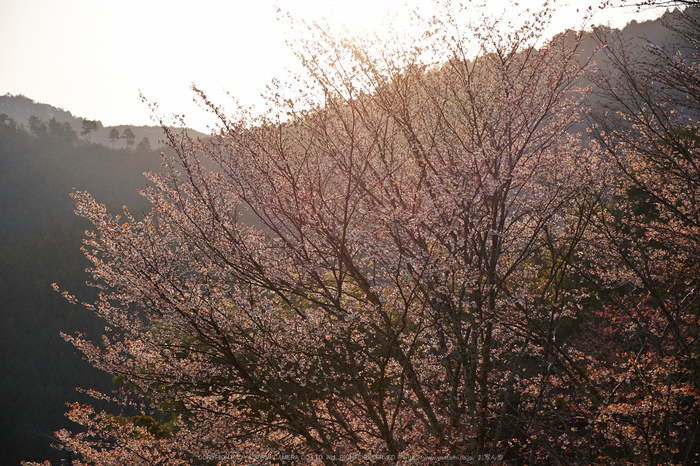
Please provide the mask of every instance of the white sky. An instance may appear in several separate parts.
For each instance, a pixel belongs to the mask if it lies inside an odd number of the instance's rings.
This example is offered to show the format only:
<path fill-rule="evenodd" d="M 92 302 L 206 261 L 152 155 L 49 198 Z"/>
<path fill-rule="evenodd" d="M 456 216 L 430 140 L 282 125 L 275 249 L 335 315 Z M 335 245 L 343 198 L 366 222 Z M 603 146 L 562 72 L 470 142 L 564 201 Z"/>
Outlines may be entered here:
<path fill-rule="evenodd" d="M 226 105 L 225 89 L 243 104 L 260 104 L 260 95 L 273 77 L 285 78 L 284 69 L 297 67 L 296 60 L 284 43 L 293 36 L 285 22 L 278 22 L 274 0 L 0 0 L 0 94 L 18 94 L 71 111 L 75 116 L 101 120 L 106 126 L 122 124 L 141 125 L 153 124 L 147 106 L 139 99 L 139 90 L 151 101 L 157 102 L 165 115 L 184 113 L 189 126 L 204 132 L 211 118 L 194 104 L 190 85 L 194 82 L 217 102 Z M 401 15 L 416 6 L 423 13 L 434 7 L 429 0 L 278 0 L 278 5 L 298 19 L 313 20 L 326 17 L 337 27 L 375 29 L 388 13 Z M 632 8 L 604 11 L 595 17 L 594 22 L 619 26 L 633 19 L 641 20 L 658 15 L 661 11 L 648 11 L 640 15 Z M 581 16 L 576 14 L 576 8 L 584 9 L 592 0 L 559 1 L 564 6 L 552 25 L 559 30 L 580 24 Z M 501 0 L 489 0 L 488 5 L 505 5 Z M 535 1 L 521 0 L 521 6 Z"/>

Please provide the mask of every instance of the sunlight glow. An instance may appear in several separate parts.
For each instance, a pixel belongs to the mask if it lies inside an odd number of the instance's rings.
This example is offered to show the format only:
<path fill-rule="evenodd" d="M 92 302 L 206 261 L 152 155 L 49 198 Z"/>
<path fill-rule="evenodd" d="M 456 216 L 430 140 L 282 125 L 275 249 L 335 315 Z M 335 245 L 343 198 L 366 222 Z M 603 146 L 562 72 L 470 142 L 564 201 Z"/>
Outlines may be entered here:
<path fill-rule="evenodd" d="M 64 108 L 81 117 L 102 120 L 105 125 L 130 124 L 153 124 L 148 109 L 140 100 L 139 93 L 143 92 L 149 100 L 157 101 L 165 115 L 185 113 L 189 125 L 204 131 L 212 120 L 192 102 L 191 84 L 195 83 L 224 106 L 230 101 L 226 90 L 244 105 L 258 105 L 266 86 L 274 77 L 285 78 L 285 69 L 298 68 L 298 62 L 284 42 L 296 37 L 284 21 L 279 21 L 276 6 L 296 19 L 312 23 L 326 17 L 331 29 L 354 35 L 375 31 L 380 35 L 386 32 L 384 24 L 390 16 L 402 31 L 410 36 L 409 13 L 415 9 L 423 16 L 430 16 L 437 6 L 429 0 L 358 0 L 354 1 L 262 0 L 254 2 L 239 0 L 193 2 L 189 0 L 124 0 L 120 2 L 96 2 L 92 0 L 3 0 L 0 4 L 0 40 L 6 46 L 0 47 L 0 93 L 23 94 L 35 100 Z M 561 11 L 552 20 L 551 33 L 580 25 L 583 8 L 598 3 L 584 1 L 574 3 L 556 2 Z M 593 18 L 596 23 L 613 22 L 620 26 L 639 14 L 630 8 L 604 11 Z M 486 2 L 488 14 L 503 8 L 504 2 Z M 523 0 L 518 8 L 539 7 L 541 1 Z"/>

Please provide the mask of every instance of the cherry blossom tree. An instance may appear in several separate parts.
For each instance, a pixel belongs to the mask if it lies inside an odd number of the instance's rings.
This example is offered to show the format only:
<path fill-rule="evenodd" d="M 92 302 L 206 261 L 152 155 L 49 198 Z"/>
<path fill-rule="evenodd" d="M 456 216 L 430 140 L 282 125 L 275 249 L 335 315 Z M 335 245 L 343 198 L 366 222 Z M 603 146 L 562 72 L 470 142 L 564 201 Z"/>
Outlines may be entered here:
<path fill-rule="evenodd" d="M 700 262 L 700 212 L 697 207 L 700 194 L 700 134 L 700 117 L 699 18 L 697 9 L 690 8 L 668 15 L 665 19 L 684 46 L 634 48 L 623 42 L 609 38 L 605 54 L 617 73 L 598 77 L 597 86 L 607 105 L 595 118 L 597 139 L 621 179 L 607 209 L 602 210 L 589 240 L 598 254 L 589 256 L 595 266 L 585 271 L 603 298 L 597 324 L 602 348 L 591 368 L 600 385 L 602 403 L 598 406 L 597 431 L 631 463 L 690 464 L 699 461 L 700 377 L 698 266 Z"/>
<path fill-rule="evenodd" d="M 540 37 L 548 12 L 539 12 L 521 28 L 499 35 L 497 21 L 463 29 L 449 11 L 424 23 L 425 37 L 410 43 L 397 41 L 392 47 L 368 38 L 346 39 L 311 26 L 297 51 L 310 77 L 290 88 L 279 85 L 270 91 L 275 110 L 255 118 L 243 110 L 231 117 L 198 90 L 199 97 L 222 122 L 213 139 L 202 141 L 164 129 L 175 156 L 163 158 L 166 171 L 147 175 L 151 183 L 144 192 L 154 209 L 140 222 L 125 209 L 122 216 L 112 215 L 86 192 L 75 192 L 76 212 L 93 223 L 85 248 L 99 300 L 85 304 L 109 323 L 100 345 L 77 335 L 65 335 L 94 365 L 116 376 L 123 389 L 112 398 L 136 414 L 112 415 L 74 404 L 68 416 L 88 429 L 85 433 L 57 432 L 60 442 L 91 464 L 269 463 L 273 459 L 312 464 L 393 464 L 439 456 L 455 463 L 575 461 L 577 452 L 566 452 L 566 445 L 582 441 L 572 420 L 553 400 L 554 395 L 585 384 L 580 355 L 556 335 L 563 322 L 574 317 L 579 297 L 568 270 L 605 189 L 605 178 L 593 152 L 568 130 L 579 120 L 581 64 L 577 54 L 578 34 L 560 35 L 544 42 Z"/>

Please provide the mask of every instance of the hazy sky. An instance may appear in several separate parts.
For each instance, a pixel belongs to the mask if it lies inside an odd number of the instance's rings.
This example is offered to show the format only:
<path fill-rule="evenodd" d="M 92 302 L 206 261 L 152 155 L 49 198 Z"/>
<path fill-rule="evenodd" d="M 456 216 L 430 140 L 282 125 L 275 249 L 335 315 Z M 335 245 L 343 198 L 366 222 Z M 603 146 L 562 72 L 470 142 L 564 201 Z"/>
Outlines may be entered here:
<path fill-rule="evenodd" d="M 225 89 L 243 104 L 258 104 L 259 96 L 273 77 L 285 78 L 284 68 L 294 68 L 297 62 L 285 45 L 285 39 L 292 40 L 293 35 L 285 23 L 277 21 L 275 3 L 298 19 L 314 20 L 325 16 L 337 27 L 345 25 L 351 29 L 377 27 L 388 13 L 402 13 L 415 6 L 427 12 L 433 3 L 428 0 L 231 0 L 119 0 L 0 0 L 0 93 L 22 94 L 35 100 L 69 110 L 76 116 L 100 120 L 106 125 L 128 124 L 139 125 L 152 124 L 147 106 L 139 99 L 139 90 L 150 100 L 158 102 L 162 114 L 183 113 L 189 126 L 205 131 L 210 118 L 194 104 L 190 85 L 194 82 L 218 102 L 226 105 Z M 641 20 L 661 12 L 650 12 L 640 15 L 630 8 L 612 10 L 598 15 L 594 22 L 621 25 L 634 18 Z M 580 23 L 575 7 L 584 8 L 586 0 L 560 2 L 564 9 L 554 22 L 554 28 L 561 29 Z M 491 0 L 488 5 L 504 5 L 500 1 Z M 523 0 L 520 5 L 536 2 Z"/>

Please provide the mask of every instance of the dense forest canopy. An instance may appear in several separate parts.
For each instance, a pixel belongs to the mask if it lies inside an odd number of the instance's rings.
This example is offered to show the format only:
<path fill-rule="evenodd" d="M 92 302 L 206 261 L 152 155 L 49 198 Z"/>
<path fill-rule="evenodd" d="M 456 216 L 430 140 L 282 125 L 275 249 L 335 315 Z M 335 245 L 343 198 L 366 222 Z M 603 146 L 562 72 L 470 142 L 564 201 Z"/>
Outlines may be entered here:
<path fill-rule="evenodd" d="M 84 428 L 57 430 L 56 442 L 86 464 L 378 464 L 694 464 L 700 461 L 700 299 L 698 287 L 700 255 L 700 111 L 700 12 L 690 8 L 669 13 L 661 20 L 674 41 L 652 44 L 601 27 L 591 34 L 570 32 L 542 41 L 547 12 L 535 12 L 523 28 L 499 36 L 493 24 L 462 25 L 449 13 L 424 20 L 425 36 L 411 43 L 377 44 L 370 38 L 348 39 L 311 26 L 296 47 L 311 79 L 297 82 L 293 98 L 282 85 L 270 92 L 280 114 L 228 116 L 197 89 L 200 99 L 221 118 L 219 131 L 206 141 L 163 127 L 170 150 L 148 177 L 146 213 L 105 207 L 96 190 L 75 190 L 76 212 L 91 223 L 84 249 L 98 294 L 83 292 L 67 277 L 56 285 L 69 302 L 102 318 L 106 328 L 63 335 L 96 367 L 112 375 L 120 388 L 89 392 L 99 402 L 111 401 L 123 411 L 72 401 L 68 417 Z M 64 124 L 35 121 L 31 134 L 6 118 L 1 129 L 13 134 L 2 147 L 29 147 L 51 137 L 50 151 L 79 155 L 82 146 Z M 110 157 L 138 154 L 129 143 L 122 152 L 101 148 Z M 425 63 L 428 52 L 440 54 L 439 63 Z"/>

